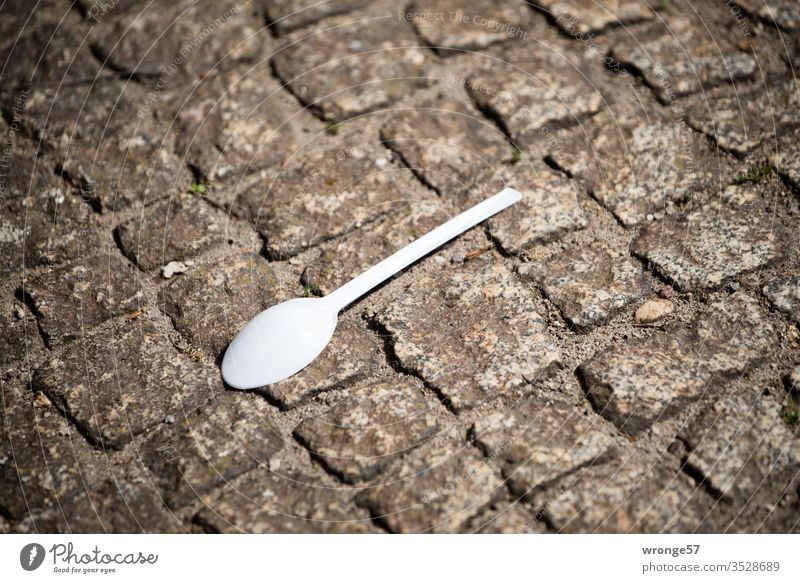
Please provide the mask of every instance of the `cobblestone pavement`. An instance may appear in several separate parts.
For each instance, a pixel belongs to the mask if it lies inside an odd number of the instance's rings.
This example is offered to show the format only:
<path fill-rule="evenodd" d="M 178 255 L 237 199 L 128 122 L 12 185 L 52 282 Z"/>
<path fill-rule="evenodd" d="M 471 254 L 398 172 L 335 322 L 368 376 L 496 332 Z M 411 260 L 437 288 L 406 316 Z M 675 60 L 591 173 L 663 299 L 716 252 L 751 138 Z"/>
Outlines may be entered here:
<path fill-rule="evenodd" d="M 800 64 L 800 5 L 794 0 L 423 0 L 405 3 L 355 0 L 39 0 L 8 0 L 0 9 L 0 96 L 3 142 L 0 195 L 0 528 L 10 532 L 799 532 L 800 524 L 800 87 L 792 74 Z M 373 263 L 506 184 L 523 191 L 523 201 L 424 259 L 344 311 L 332 343 L 308 369 L 278 384 L 247 392 L 230 391 L 220 380 L 220 359 L 236 330 L 262 309 L 291 297 L 326 294 Z"/>

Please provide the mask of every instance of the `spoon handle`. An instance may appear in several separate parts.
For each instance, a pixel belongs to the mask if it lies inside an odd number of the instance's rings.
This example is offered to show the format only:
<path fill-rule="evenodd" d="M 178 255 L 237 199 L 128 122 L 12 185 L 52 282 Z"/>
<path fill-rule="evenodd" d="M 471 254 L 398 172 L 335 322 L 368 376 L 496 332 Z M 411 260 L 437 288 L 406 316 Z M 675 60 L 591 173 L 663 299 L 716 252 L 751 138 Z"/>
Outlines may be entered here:
<path fill-rule="evenodd" d="M 390 277 L 465 231 L 520 200 L 523 194 L 512 188 L 507 188 L 465 211 L 424 235 L 375 265 L 329 294 L 324 299 L 339 311 Z"/>

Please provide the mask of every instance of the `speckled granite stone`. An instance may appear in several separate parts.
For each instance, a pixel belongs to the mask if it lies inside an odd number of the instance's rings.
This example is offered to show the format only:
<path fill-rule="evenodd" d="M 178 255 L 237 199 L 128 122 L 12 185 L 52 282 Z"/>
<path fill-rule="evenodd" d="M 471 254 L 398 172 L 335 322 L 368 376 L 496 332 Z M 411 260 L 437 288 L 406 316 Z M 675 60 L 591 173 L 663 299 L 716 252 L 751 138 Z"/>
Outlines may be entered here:
<path fill-rule="evenodd" d="M 527 7 L 514 2 L 487 0 L 416 0 L 404 11 L 406 18 L 411 20 L 422 39 L 435 49 L 447 49 L 478 50 L 503 41 L 513 42 L 525 39 L 531 22 L 530 13 Z"/>
<path fill-rule="evenodd" d="M 368 377 L 385 362 L 381 339 L 370 331 L 357 315 L 340 316 L 333 339 L 319 356 L 307 367 L 286 380 L 258 389 L 283 409 L 291 409 L 300 405 L 314 396 L 327 391 L 347 387 Z"/>
<path fill-rule="evenodd" d="M 721 87 L 693 97 L 686 104 L 687 121 L 691 127 L 713 137 L 719 147 L 739 155 L 747 154 L 764 142 L 769 142 L 789 129 L 800 125 L 800 117 L 796 114 L 800 106 L 800 84 L 795 80 L 787 79 L 745 91 L 734 91 L 727 87 Z"/>
<path fill-rule="evenodd" d="M 249 0 L 197 0 L 187 4 L 164 0 L 148 0 L 122 3 L 106 10 L 103 3 L 98 4 L 89 0 L 79 0 L 84 4 L 86 13 L 97 23 L 92 30 L 89 41 L 94 50 L 108 66 L 125 73 L 135 73 L 141 75 L 159 75 L 167 80 L 180 72 L 204 72 L 219 65 L 220 60 L 225 63 L 253 60 L 260 55 L 263 44 L 269 40 L 263 28 L 264 16 L 260 3 Z"/>
<path fill-rule="evenodd" d="M 671 533 L 704 532 L 703 521 L 714 504 L 714 499 L 697 488 L 690 478 L 676 469 L 661 465 L 650 466 L 634 462 L 611 461 L 579 472 L 562 480 L 536 498 L 535 503 L 542 508 L 541 514 L 552 527 L 563 533 Z"/>
<path fill-rule="evenodd" d="M 501 467 L 511 489 L 515 495 L 529 497 L 542 486 L 593 462 L 604 455 L 613 441 L 613 432 L 600 417 L 584 417 L 578 409 L 570 403 L 536 396 L 517 403 L 507 411 L 486 415 L 474 423 L 471 430 L 472 437 L 483 451 L 489 463 Z"/>
<path fill-rule="evenodd" d="M 715 156 L 710 152 L 701 135 L 668 120 L 659 118 L 645 119 L 601 113 L 580 128 L 559 132 L 556 147 L 550 147 L 549 158 L 558 166 L 582 183 L 598 201 L 611 211 L 624 226 L 633 226 L 652 218 L 658 218 L 684 201 L 686 197 L 712 184 L 719 173 Z"/>
<path fill-rule="evenodd" d="M 238 476 L 259 466 L 266 466 L 271 456 L 283 447 L 284 441 L 275 427 L 269 407 L 261 396 L 237 392 L 220 394 L 202 413 L 190 416 L 174 423 L 164 423 L 151 433 L 140 449 L 141 454 L 153 472 L 153 478 L 166 502 L 173 508 L 190 503 L 214 487 L 228 482 Z"/>
<path fill-rule="evenodd" d="M 438 421 L 431 404 L 424 398 L 422 383 L 413 379 L 394 379 L 366 385 L 352 397 L 336 405 L 321 415 L 304 419 L 294 430 L 295 435 L 315 456 L 324 466 L 347 482 L 370 480 L 381 473 L 393 460 L 429 440 L 439 430 Z"/>
<path fill-rule="evenodd" d="M 546 261 L 526 263 L 519 268 L 520 274 L 532 280 L 543 289 L 544 293 L 559 309 L 567 321 L 581 331 L 604 323 L 631 304 L 644 296 L 651 289 L 640 268 L 624 256 L 613 255 L 607 251 L 596 247 L 577 251 L 570 250 Z"/>
<path fill-rule="evenodd" d="M 181 261 L 194 259 L 203 252 L 224 242 L 227 237 L 226 228 L 228 217 L 197 198 L 188 194 L 180 194 L 146 208 L 141 216 L 134 217 L 119 225 L 116 230 L 116 236 L 123 253 L 145 271 L 153 270 L 172 261 Z"/>
<path fill-rule="evenodd" d="M 324 130 L 324 125 L 301 107 L 293 97 L 282 89 L 271 73 L 268 62 L 238 66 L 225 70 L 214 70 L 204 77 L 185 95 L 187 88 L 182 85 L 164 93 L 159 99 L 164 102 L 164 110 L 159 106 L 157 113 L 175 126 L 177 151 L 214 183 L 206 195 L 213 200 L 218 199 L 218 189 L 231 183 L 239 187 L 238 181 L 244 176 L 265 168 L 279 167 L 288 157 Z"/>
<path fill-rule="evenodd" d="M 280 34 L 312 24 L 324 18 L 350 12 L 367 5 L 370 0 L 332 0 L 325 2 L 319 2 L 315 0 L 265 0 L 265 5 L 271 28 Z"/>
<path fill-rule="evenodd" d="M 176 277 L 161 291 L 160 300 L 162 308 L 172 319 L 177 329 L 194 345 L 204 349 L 215 357 L 220 355 L 237 331 L 262 310 L 270 306 L 303 295 L 298 273 L 285 263 L 279 262 L 269 263 L 252 250 L 236 248 L 224 248 L 199 260 L 183 274 Z"/>
<path fill-rule="evenodd" d="M 681 290 L 689 291 L 718 288 L 731 278 L 766 265 L 781 255 L 782 232 L 753 186 L 737 185 L 727 189 L 704 204 L 696 205 L 684 214 L 672 216 L 648 225 L 633 242 L 633 252 L 653 265 L 655 269 Z"/>
<path fill-rule="evenodd" d="M 456 203 L 463 210 L 487 198 L 506 187 L 516 188 L 523 194 L 522 200 L 503 212 L 487 220 L 489 233 L 505 251 L 515 254 L 523 254 L 534 246 L 556 240 L 567 233 L 585 228 L 589 223 L 578 199 L 580 187 L 561 174 L 540 163 L 522 163 L 501 169 L 476 181 L 475 187 L 466 192 Z"/>
<path fill-rule="evenodd" d="M 708 89 L 723 82 L 731 82 L 752 77 L 757 71 L 756 61 L 752 56 L 737 49 L 722 38 L 716 37 L 705 27 L 686 16 L 665 16 L 663 22 L 655 23 L 651 34 L 646 35 L 643 41 L 639 35 L 624 38 L 612 48 L 612 57 L 641 73 L 646 83 L 651 86 L 663 102 L 670 102 L 676 97 Z"/>
<path fill-rule="evenodd" d="M 2 413 L 0 417 L 0 509 L 15 521 L 13 531 L 22 533 L 39 532 L 68 534 L 106 532 L 179 532 L 185 530 L 180 521 L 164 507 L 147 477 L 136 464 L 126 464 L 106 451 L 93 449 L 69 421 L 40 393 L 34 394 L 30 388 L 2 384 Z"/>
<path fill-rule="evenodd" d="M 398 17 L 398 5 L 382 0 L 370 3 L 368 7 L 358 12 L 358 19 L 346 14 L 326 20 L 310 30 L 303 30 L 287 35 L 285 44 L 273 56 L 275 69 L 281 79 L 302 102 L 319 111 L 326 119 L 340 121 L 391 105 L 414 90 L 429 85 L 426 75 L 427 59 L 425 53 L 418 45 L 412 26 Z M 363 26 L 363 20 L 373 18 L 369 26 Z"/>
<path fill-rule="evenodd" d="M 39 265 L 63 263 L 94 249 L 98 245 L 99 238 L 96 227 L 88 221 L 91 207 L 55 174 L 55 164 L 36 158 L 36 145 L 26 140 L 19 139 L 3 164 L 0 185 L 0 276 L 19 278 L 23 271 Z"/>
<path fill-rule="evenodd" d="M 381 135 L 387 146 L 399 154 L 405 163 L 446 199 L 451 200 L 483 173 L 494 170 L 503 162 L 511 159 L 512 149 L 498 129 L 480 115 L 468 102 L 468 96 L 459 88 L 454 88 L 451 83 L 447 83 L 436 99 L 427 100 L 412 109 L 402 109 L 396 112 L 381 129 Z"/>
<path fill-rule="evenodd" d="M 747 498 L 755 493 L 765 481 L 778 480 L 785 474 L 795 476 L 800 469 L 800 453 L 796 447 L 792 447 L 793 429 L 782 420 L 780 404 L 767 395 L 761 395 L 755 392 L 745 395 L 726 395 L 717 400 L 682 433 L 689 449 L 686 464 L 705 479 L 709 486 L 724 496 Z"/>
<path fill-rule="evenodd" d="M 503 483 L 496 469 L 485 463 L 477 449 L 459 442 L 445 434 L 406 456 L 387 473 L 382 484 L 364 491 L 358 498 L 359 504 L 368 507 L 374 519 L 386 525 L 392 532 L 405 533 L 431 532 L 435 533 L 456 532 L 473 516 L 497 499 L 504 489 Z"/>
<path fill-rule="evenodd" d="M 445 222 L 455 214 L 447 204 L 436 198 L 428 197 L 402 204 L 393 204 L 394 211 L 374 222 L 352 231 L 340 238 L 319 245 L 319 253 L 309 260 L 305 267 L 302 277 L 302 282 L 326 295 L 401 248 Z"/>
<path fill-rule="evenodd" d="M 139 273 L 129 262 L 116 253 L 93 252 L 88 249 L 86 255 L 77 257 L 70 263 L 52 270 L 28 276 L 22 288 L 30 301 L 45 339 L 51 346 L 80 337 L 91 328 L 113 317 L 133 313 L 145 304 L 138 281 Z"/>
<path fill-rule="evenodd" d="M 190 171 L 174 153 L 174 137 L 168 126 L 155 119 L 150 108 L 146 90 L 134 82 L 109 79 L 90 84 L 73 84 L 62 87 L 38 86 L 32 89 L 25 104 L 23 123 L 42 143 L 43 147 L 54 152 L 55 165 L 62 170 L 67 178 L 82 190 L 82 194 L 98 210 L 108 213 L 146 204 L 182 191 L 193 181 Z"/>
<path fill-rule="evenodd" d="M 202 531 L 220 533 L 367 533 L 377 531 L 366 512 L 357 510 L 352 500 L 356 490 L 346 487 L 331 487 L 303 475 L 285 474 L 260 468 L 231 481 L 219 490 L 204 497 L 204 507 L 194 518 L 195 523 Z"/>
<path fill-rule="evenodd" d="M 467 88 L 480 109 L 499 119 L 517 144 L 528 147 L 545 135 L 545 131 L 579 124 L 603 109 L 603 99 L 600 93 L 592 87 L 578 67 L 571 62 L 568 55 L 551 51 L 528 51 L 521 47 L 515 47 L 501 54 L 498 59 L 482 59 L 476 70 L 468 75 Z"/>
<path fill-rule="evenodd" d="M 774 281 L 765 286 L 763 290 L 764 294 L 770 301 L 774 305 L 795 321 L 800 323 L 800 276 L 787 279 Z"/>
<path fill-rule="evenodd" d="M 559 361 L 559 354 L 527 289 L 491 254 L 485 254 L 457 269 L 450 269 L 446 275 L 435 269 L 420 275 L 375 318 L 391 336 L 394 351 L 404 367 L 417 372 L 444 397 L 446 404 L 457 411 L 472 408 L 506 390 L 523 385 L 548 374 Z"/>
<path fill-rule="evenodd" d="M 797 192 L 800 192 L 800 128 L 792 132 L 785 133 L 778 139 L 777 150 L 771 157 L 772 162 L 778 171 Z"/>
<path fill-rule="evenodd" d="M 137 435 L 163 421 L 167 415 L 185 416 L 210 399 L 221 386 L 217 370 L 201 366 L 175 350 L 167 339 L 165 330 L 145 316 L 131 321 L 115 322 L 86 334 L 84 339 L 51 356 L 34 374 L 33 386 L 46 395 L 96 443 L 108 448 L 119 448 Z"/>
<path fill-rule="evenodd" d="M 792 0 L 735 0 L 735 3 L 751 14 L 757 16 L 767 24 L 776 25 L 781 28 L 790 31 L 795 31 L 800 29 L 800 5 Z"/>
<path fill-rule="evenodd" d="M 652 19 L 654 15 L 648 5 L 638 0 L 532 0 L 531 4 L 546 12 L 563 31 L 569 35 L 584 34 L 601 31 L 608 28 Z"/>
<path fill-rule="evenodd" d="M 596 411 L 614 423 L 624 432 L 634 435 L 643 433 L 660 420 L 672 416 L 686 405 L 707 393 L 716 393 L 725 379 L 742 373 L 752 365 L 768 358 L 777 345 L 776 332 L 755 301 L 741 292 L 730 298 L 713 303 L 698 319 L 691 328 L 675 327 L 666 332 L 654 334 L 645 341 L 632 341 L 618 345 L 594 357 L 580 366 L 578 370 L 588 397 Z"/>
<path fill-rule="evenodd" d="M 333 143 L 323 141 L 323 146 L 301 153 L 284 168 L 275 180 L 258 181 L 239 195 L 233 205 L 233 213 L 252 222 L 267 241 L 266 248 L 272 259 L 287 259 L 310 247 L 343 235 L 386 214 L 396 205 L 403 205 L 406 200 L 416 200 L 424 196 L 424 188 L 414 179 L 411 171 L 395 162 L 388 161 L 389 153 L 377 140 L 377 136 L 368 136 L 355 133 Z"/>

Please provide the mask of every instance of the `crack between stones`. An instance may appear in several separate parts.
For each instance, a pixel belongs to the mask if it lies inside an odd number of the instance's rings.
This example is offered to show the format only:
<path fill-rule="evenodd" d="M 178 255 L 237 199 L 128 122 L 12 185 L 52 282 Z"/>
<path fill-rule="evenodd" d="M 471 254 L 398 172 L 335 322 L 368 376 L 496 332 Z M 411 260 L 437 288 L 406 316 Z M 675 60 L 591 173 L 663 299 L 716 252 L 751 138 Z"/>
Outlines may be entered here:
<path fill-rule="evenodd" d="M 43 387 L 39 387 L 35 382 L 35 377 L 31 381 L 31 387 L 34 391 L 38 390 L 47 396 L 59 412 L 89 444 L 95 448 L 104 451 L 108 450 L 117 451 L 121 450 L 126 444 L 116 444 L 105 443 L 101 437 L 95 437 L 91 432 L 87 424 L 78 420 L 75 416 L 68 411 L 64 399 L 51 391 Z"/>
<path fill-rule="evenodd" d="M 38 332 L 46 348 L 53 350 L 48 336 L 42 327 L 40 321 L 42 315 L 40 311 L 36 309 L 35 305 L 32 298 L 25 290 L 24 285 L 17 289 L 15 293 L 16 298 L 25 305 L 34 317 Z"/>
<path fill-rule="evenodd" d="M 704 476 L 699 468 L 691 464 L 688 460 L 688 453 L 681 461 L 681 470 L 696 482 L 697 486 L 705 491 L 717 501 L 723 501 L 727 500 L 724 494 L 710 483 L 708 479 Z M 688 445 L 683 439 L 679 438 L 678 440 L 684 443 L 688 450 Z"/>
<path fill-rule="evenodd" d="M 435 396 L 453 415 L 458 415 L 449 398 L 429 382 L 424 377 L 420 372 L 409 367 L 404 366 L 396 352 L 394 345 L 394 338 L 385 325 L 381 324 L 374 316 L 366 321 L 368 328 L 377 334 L 383 340 L 384 354 L 389 365 L 394 371 L 404 376 L 411 376 L 421 381 L 425 388 L 432 392 Z"/>
<path fill-rule="evenodd" d="M 433 192 L 438 197 L 443 198 L 441 191 L 426 179 L 419 169 L 415 167 L 410 163 L 399 149 L 395 149 L 391 144 L 395 141 L 385 137 L 381 128 L 379 137 L 381 144 L 399 160 L 403 166 L 407 168 L 422 186 Z"/>
<path fill-rule="evenodd" d="M 339 122 L 343 120 L 335 120 L 327 118 L 319 105 L 308 102 L 301 97 L 288 83 L 284 81 L 277 69 L 274 58 L 270 58 L 269 65 L 270 72 L 274 80 L 278 82 L 282 89 L 291 95 L 303 109 L 305 109 L 315 117 L 321 121 L 326 122 L 332 121 Z"/>
<path fill-rule="evenodd" d="M 509 128 L 498 112 L 492 109 L 489 105 L 479 103 L 468 90 L 467 94 L 470 100 L 477 110 L 496 126 L 502 134 L 507 142 L 515 149 L 521 152 L 523 149 L 513 138 Z"/>

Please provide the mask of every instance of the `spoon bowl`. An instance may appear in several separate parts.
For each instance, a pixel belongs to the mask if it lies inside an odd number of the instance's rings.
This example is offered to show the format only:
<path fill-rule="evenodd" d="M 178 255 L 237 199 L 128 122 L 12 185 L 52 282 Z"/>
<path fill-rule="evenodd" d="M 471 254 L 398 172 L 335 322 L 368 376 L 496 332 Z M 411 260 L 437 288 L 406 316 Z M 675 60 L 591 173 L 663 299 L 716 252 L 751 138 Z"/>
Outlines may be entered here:
<path fill-rule="evenodd" d="M 222 365 L 222 374 L 227 384 L 236 389 L 246 389 L 273 384 L 302 370 L 318 356 L 330 341 L 336 327 L 338 311 L 334 309 L 322 298 L 298 298 L 275 305 L 260 313 L 247 324 L 232 341 L 225 354 Z"/>

